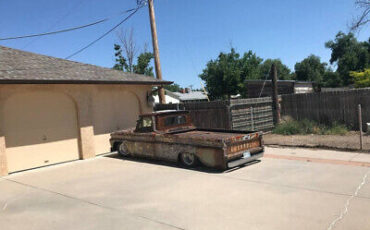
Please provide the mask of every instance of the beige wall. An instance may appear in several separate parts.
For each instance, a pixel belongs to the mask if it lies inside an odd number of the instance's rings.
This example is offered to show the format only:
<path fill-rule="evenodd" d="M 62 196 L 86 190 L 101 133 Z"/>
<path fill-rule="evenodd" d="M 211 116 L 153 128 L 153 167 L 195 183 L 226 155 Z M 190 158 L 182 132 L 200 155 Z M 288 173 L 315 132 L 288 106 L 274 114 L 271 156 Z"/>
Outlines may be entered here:
<path fill-rule="evenodd" d="M 135 126 L 136 119 L 138 114 L 152 111 L 151 107 L 146 104 L 146 93 L 151 90 L 151 86 L 128 85 L 8 85 L 0 85 L 0 175 L 5 175 L 9 172 L 75 159 L 86 159 L 109 151 L 109 133 L 117 130 Z"/>

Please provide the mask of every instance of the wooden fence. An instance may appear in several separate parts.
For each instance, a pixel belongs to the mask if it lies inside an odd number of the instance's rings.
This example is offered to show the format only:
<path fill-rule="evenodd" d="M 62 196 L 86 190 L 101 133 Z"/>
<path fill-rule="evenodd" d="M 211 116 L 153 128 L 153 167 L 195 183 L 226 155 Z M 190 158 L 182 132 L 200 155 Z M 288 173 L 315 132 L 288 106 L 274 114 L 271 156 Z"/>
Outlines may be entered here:
<path fill-rule="evenodd" d="M 239 130 L 254 130 L 258 131 L 262 130 L 265 131 L 273 129 L 272 110 L 272 103 L 271 98 L 267 97 L 268 98 L 240 99 L 228 101 L 199 102 L 183 104 L 174 104 L 156 105 L 154 109 L 157 111 L 160 110 L 177 109 L 190 111 L 194 123 L 197 127 L 204 128 L 215 128 Z"/>
<path fill-rule="evenodd" d="M 363 129 L 366 130 L 366 122 L 370 122 L 370 88 L 363 89 L 359 89 L 342 91 L 301 94 L 282 95 L 281 108 L 281 115 L 288 115 L 297 120 L 308 119 L 317 121 L 321 123 L 328 124 L 335 122 L 343 123 L 348 127 L 354 130 L 358 130 L 359 125 L 358 120 L 358 104 L 361 104 L 362 110 Z"/>

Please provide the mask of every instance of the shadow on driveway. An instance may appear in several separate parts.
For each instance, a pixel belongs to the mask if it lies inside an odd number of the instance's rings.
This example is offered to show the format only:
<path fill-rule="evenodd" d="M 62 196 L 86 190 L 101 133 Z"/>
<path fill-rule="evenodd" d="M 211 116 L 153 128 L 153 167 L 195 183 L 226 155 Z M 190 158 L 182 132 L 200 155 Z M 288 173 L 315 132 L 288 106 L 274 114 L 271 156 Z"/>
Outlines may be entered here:
<path fill-rule="evenodd" d="M 173 162 L 169 162 L 160 160 L 144 158 L 132 157 L 126 157 L 120 156 L 117 152 L 113 152 L 110 154 L 105 155 L 105 157 L 111 158 L 119 160 L 125 160 L 134 162 L 138 162 L 150 164 L 159 165 L 187 170 L 198 171 L 198 172 L 207 173 L 217 174 L 228 173 L 239 169 L 248 166 L 261 162 L 260 160 L 253 161 L 240 166 L 228 169 L 224 171 L 217 169 L 209 168 L 202 165 L 200 165 L 196 167 L 191 168 L 187 168 L 183 166 L 179 163 Z"/>

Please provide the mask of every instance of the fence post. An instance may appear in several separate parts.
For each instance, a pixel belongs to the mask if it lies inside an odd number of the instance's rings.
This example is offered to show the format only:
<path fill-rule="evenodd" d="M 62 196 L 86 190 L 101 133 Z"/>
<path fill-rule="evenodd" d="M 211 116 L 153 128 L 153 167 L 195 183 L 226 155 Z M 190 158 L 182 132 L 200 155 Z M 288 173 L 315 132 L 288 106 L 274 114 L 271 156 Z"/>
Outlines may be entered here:
<path fill-rule="evenodd" d="M 254 113 L 253 115 L 254 111 L 252 106 L 250 109 L 251 113 L 251 125 L 252 131 L 256 130 L 254 128 Z"/>
<path fill-rule="evenodd" d="M 276 124 L 280 123 L 280 109 L 278 96 L 278 92 L 277 71 L 275 63 L 273 63 L 271 67 L 270 74 L 272 81 L 272 98 L 273 102 L 272 107 L 273 107 L 274 123 Z"/>
<path fill-rule="evenodd" d="M 361 104 L 359 104 L 358 107 L 358 119 L 359 123 L 360 139 L 360 150 L 364 149 L 363 148 L 363 141 L 362 126 L 362 113 Z"/>

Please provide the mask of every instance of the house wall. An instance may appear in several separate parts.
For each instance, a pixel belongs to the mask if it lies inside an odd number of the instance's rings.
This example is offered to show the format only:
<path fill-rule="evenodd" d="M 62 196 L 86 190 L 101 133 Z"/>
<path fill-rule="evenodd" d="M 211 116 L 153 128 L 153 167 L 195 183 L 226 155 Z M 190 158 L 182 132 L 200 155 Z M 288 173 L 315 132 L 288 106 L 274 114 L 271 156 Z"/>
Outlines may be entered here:
<path fill-rule="evenodd" d="M 180 100 L 176 98 L 172 97 L 169 95 L 165 95 L 165 98 L 166 104 L 175 104 L 180 103 Z M 160 96 L 156 95 L 152 97 L 154 97 L 154 102 L 157 104 L 159 104 L 159 97 Z"/>
<path fill-rule="evenodd" d="M 44 85 L 22 84 L 2 84 L 0 88 L 0 175 L 7 175 L 8 173 L 35 166 L 41 166 L 76 159 L 86 159 L 108 151 L 110 146 L 108 141 L 110 132 L 117 130 L 135 126 L 135 122 L 138 114 L 152 111 L 152 107 L 147 105 L 146 98 L 147 92 L 151 90 L 151 86 L 137 85 L 80 85 L 58 84 Z M 46 162 L 40 162 L 47 158 Z"/>
<path fill-rule="evenodd" d="M 294 86 L 294 93 L 297 94 L 306 93 L 310 93 L 314 92 L 314 91 L 312 83 L 296 83 Z"/>

